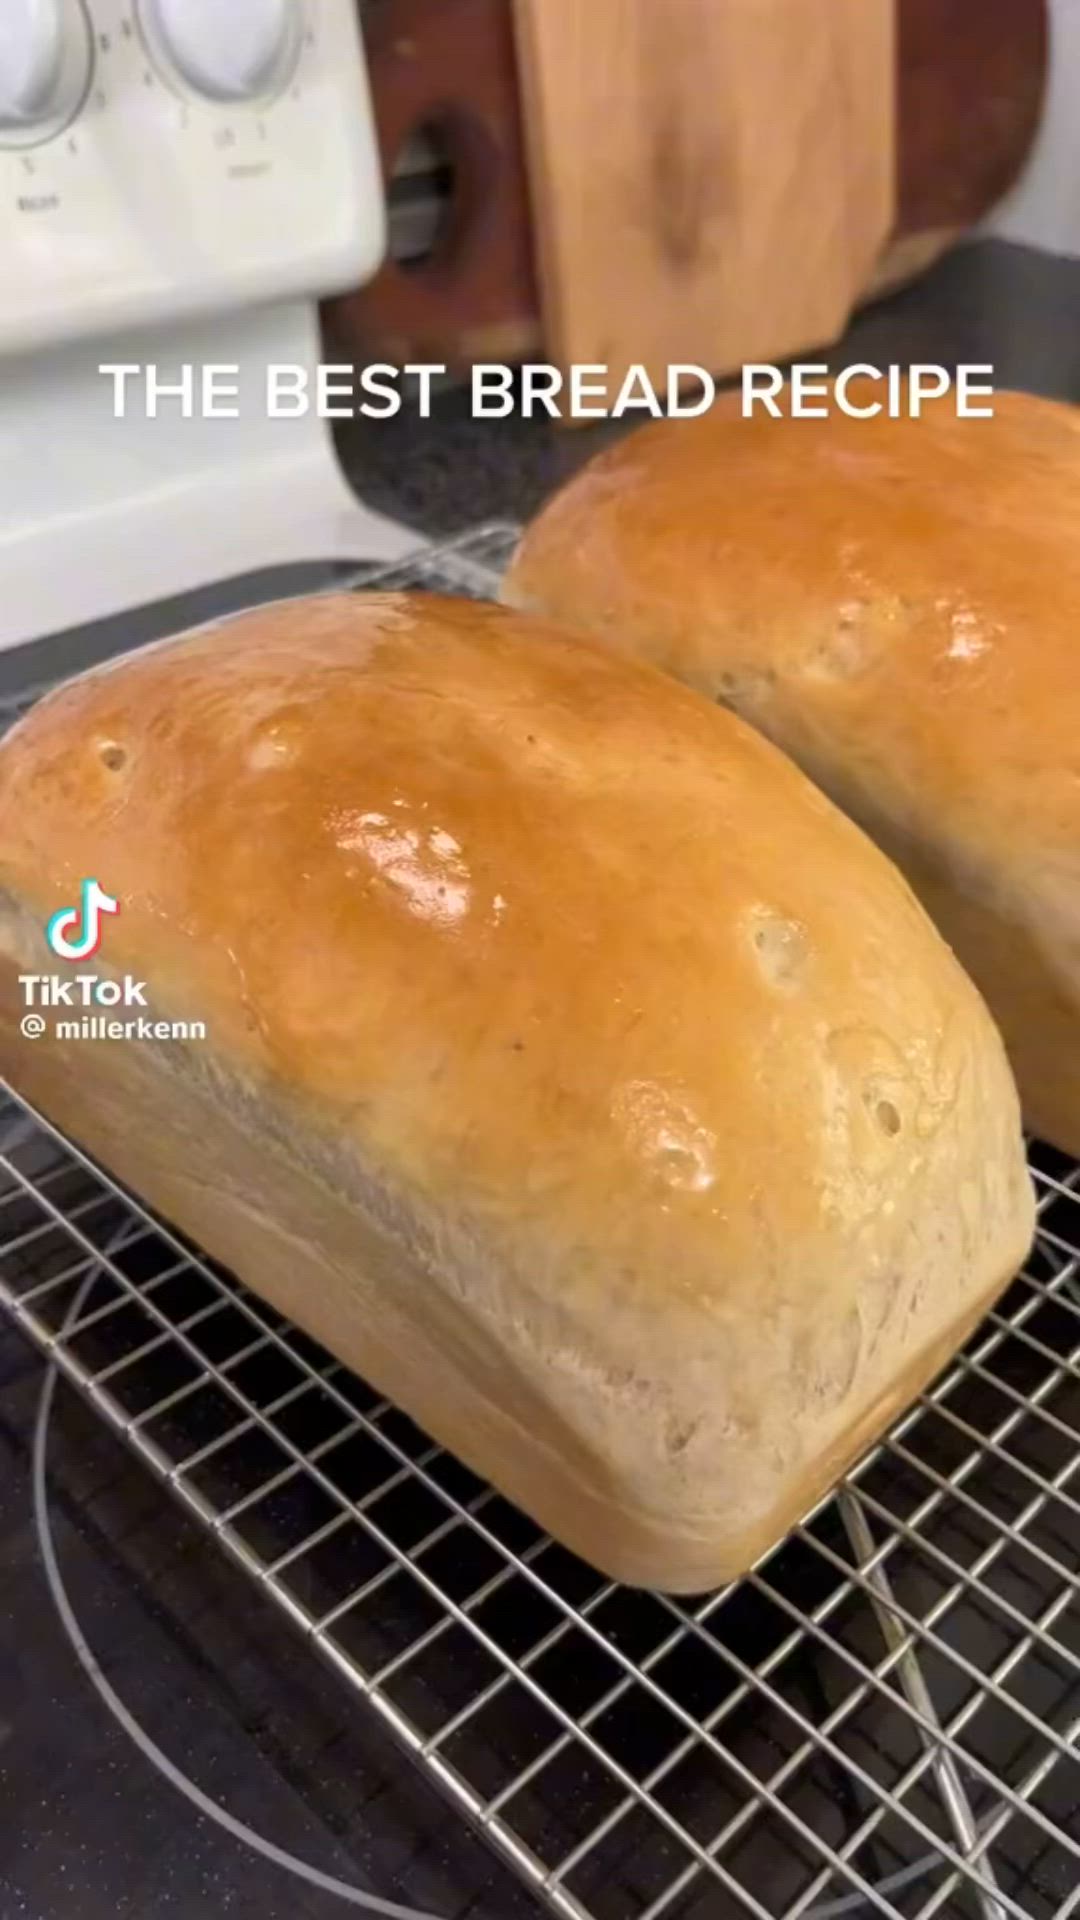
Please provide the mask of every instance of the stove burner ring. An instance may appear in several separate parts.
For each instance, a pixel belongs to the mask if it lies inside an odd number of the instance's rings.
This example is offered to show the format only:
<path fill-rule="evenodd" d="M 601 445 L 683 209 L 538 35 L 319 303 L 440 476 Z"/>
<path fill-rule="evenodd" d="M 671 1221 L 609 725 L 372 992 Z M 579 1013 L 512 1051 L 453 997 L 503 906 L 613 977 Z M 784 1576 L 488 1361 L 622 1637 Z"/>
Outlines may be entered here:
<path fill-rule="evenodd" d="M 79 1663 L 107 1710 L 142 1755 L 196 1810 L 248 1848 L 295 1877 L 362 1910 L 390 1920 L 437 1920 L 436 1916 L 363 1892 L 276 1846 L 210 1799 L 158 1746 L 119 1697 L 91 1650 L 74 1612 L 59 1567 L 49 1512 L 47 1482 L 48 1439 L 58 1371 L 55 1361 L 48 1366 L 42 1386 L 34 1430 L 32 1465 L 33 1518 L 46 1579 L 58 1617 Z M 98 1276 L 92 1269 L 71 1303 L 64 1327 L 77 1319 Z M 123 1237 L 122 1229 L 103 1250 L 107 1256 L 117 1251 Z"/>

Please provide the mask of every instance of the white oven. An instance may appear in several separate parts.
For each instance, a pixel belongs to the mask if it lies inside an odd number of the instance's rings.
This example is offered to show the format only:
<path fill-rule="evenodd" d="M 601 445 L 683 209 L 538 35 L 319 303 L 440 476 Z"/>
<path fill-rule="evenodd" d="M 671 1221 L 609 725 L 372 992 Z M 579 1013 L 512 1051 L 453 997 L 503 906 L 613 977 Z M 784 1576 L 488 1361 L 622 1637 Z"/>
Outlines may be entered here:
<path fill-rule="evenodd" d="M 416 538 L 361 507 L 340 474 L 327 428 L 314 411 L 271 419 L 264 397 L 268 365 L 314 368 L 321 354 L 316 298 L 364 282 L 378 267 L 386 242 L 384 198 L 354 0 L 3 0 L 0 17 L 0 650 L 221 582 L 301 563 L 394 559 Z M 184 398 L 185 368 L 226 366 L 234 416 L 205 417 L 201 394 Z M 131 402 L 118 418 L 118 380 L 101 366 L 151 366 L 158 399 L 147 400 L 144 376 L 123 381 Z"/>

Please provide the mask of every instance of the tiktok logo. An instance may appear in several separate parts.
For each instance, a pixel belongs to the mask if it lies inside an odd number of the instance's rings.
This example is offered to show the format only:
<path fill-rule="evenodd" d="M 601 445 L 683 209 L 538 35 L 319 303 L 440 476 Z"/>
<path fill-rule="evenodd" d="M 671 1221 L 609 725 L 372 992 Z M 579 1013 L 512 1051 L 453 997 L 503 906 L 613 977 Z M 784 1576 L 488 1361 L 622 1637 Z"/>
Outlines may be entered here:
<path fill-rule="evenodd" d="M 120 913 L 120 905 L 103 890 L 95 879 L 82 881 L 79 907 L 62 909 L 52 916 L 46 930 L 48 943 L 53 953 L 63 960 L 81 963 L 93 956 L 101 946 L 103 918 Z"/>

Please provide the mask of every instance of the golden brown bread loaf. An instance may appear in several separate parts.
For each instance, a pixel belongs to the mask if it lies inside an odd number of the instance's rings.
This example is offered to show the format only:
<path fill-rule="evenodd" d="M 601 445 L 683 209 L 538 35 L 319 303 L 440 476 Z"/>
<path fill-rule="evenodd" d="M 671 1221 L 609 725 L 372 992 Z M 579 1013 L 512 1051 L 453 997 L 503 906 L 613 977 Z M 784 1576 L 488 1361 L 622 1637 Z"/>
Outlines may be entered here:
<path fill-rule="evenodd" d="M 611 1574 L 646 1585 L 694 1591 L 738 1572 L 786 1530 L 951 1353 L 1022 1259 L 1033 1225 L 1014 1089 L 998 1038 L 979 998 L 895 870 L 779 753 L 742 724 L 652 671 L 504 610 L 433 598 L 340 596 L 271 609 L 101 669 L 49 697 L 0 747 L 0 1066 L 13 1083 L 156 1207 L 573 1547 Z M 42 928 L 90 876 L 121 902 L 95 966 L 146 982 L 154 1017 L 206 1021 L 203 1044 L 21 1039 L 17 975 L 53 971 Z"/>
<path fill-rule="evenodd" d="M 528 532 L 504 588 L 507 601 L 572 623 L 730 705 L 781 746 L 897 861 L 986 997 L 1006 1037 L 1030 1127 L 1080 1156 L 1080 411 L 1023 395 L 998 393 L 995 419 L 962 419 L 942 402 L 918 419 L 743 419 L 731 400 L 698 421 L 660 424 L 636 434 L 593 463 L 560 494 Z M 856 382 L 851 395 L 861 406 L 882 392 Z"/>

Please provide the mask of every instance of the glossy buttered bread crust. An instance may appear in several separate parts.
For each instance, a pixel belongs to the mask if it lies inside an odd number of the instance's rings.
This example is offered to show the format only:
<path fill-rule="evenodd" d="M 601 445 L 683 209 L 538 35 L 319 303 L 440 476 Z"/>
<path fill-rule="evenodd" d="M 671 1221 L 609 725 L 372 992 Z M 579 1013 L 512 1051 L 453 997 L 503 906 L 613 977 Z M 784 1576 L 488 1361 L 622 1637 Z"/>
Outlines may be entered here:
<path fill-rule="evenodd" d="M 689 1591 L 737 1573 L 780 1535 L 951 1352 L 1022 1259 L 1033 1225 L 1014 1088 L 985 1007 L 893 867 L 779 753 L 743 724 L 653 671 L 511 612 L 449 599 L 339 596 L 281 605 L 98 670 L 47 699 L 0 747 L 0 1067 L 33 1100 L 178 1225 L 572 1546 L 615 1577 Z M 49 970 L 41 927 L 88 875 L 122 901 L 97 965 L 144 980 L 157 1017 L 206 1021 L 202 1044 L 26 1042 L 18 1035 L 18 973 Z"/>
<path fill-rule="evenodd" d="M 920 419 L 743 420 L 732 400 L 697 422 L 661 424 L 632 436 L 573 480 L 528 532 L 505 587 L 506 599 L 574 624 L 729 704 L 783 747 L 901 866 L 991 1004 L 1012 1053 L 1029 1125 L 1063 1148 L 1080 1155 L 1080 418 L 1076 409 L 1023 395 L 998 393 L 993 420 L 965 420 L 938 403 Z M 867 382 L 851 390 L 858 405 L 881 395 Z"/>

